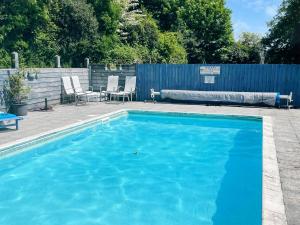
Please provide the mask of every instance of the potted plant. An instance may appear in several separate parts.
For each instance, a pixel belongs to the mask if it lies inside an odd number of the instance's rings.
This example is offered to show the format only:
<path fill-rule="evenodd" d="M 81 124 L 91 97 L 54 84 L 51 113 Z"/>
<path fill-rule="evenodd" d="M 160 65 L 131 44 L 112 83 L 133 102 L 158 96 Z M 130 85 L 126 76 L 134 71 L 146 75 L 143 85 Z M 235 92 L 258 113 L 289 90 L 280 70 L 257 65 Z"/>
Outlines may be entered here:
<path fill-rule="evenodd" d="M 23 116 L 27 115 L 27 110 L 28 112 L 26 100 L 28 99 L 28 95 L 30 91 L 30 88 L 26 86 L 25 81 L 25 72 L 23 71 L 18 71 L 17 73 L 10 75 L 9 75 L 7 84 L 5 86 L 5 90 L 7 97 L 9 105 L 9 112 L 15 114 L 19 116 Z"/>

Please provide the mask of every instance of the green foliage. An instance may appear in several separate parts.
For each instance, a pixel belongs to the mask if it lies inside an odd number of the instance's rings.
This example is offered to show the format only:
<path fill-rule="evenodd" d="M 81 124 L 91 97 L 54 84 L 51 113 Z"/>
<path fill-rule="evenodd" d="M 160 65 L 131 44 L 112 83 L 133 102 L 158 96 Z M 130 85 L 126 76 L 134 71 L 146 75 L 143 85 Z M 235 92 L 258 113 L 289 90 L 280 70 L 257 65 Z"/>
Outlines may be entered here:
<path fill-rule="evenodd" d="M 157 49 L 150 49 L 145 46 L 141 45 L 136 45 L 135 47 L 139 53 L 140 57 L 142 60 L 143 61 L 139 63 L 159 63 L 159 54 Z"/>
<path fill-rule="evenodd" d="M 46 6 L 47 2 L 46 0 L 42 1 L 29 0 L 25 1 L 13 0 L 4 0 L 4 2 L 0 9 L 0 16 L 1 20 L 0 31 L 0 42 L 2 50 L 10 53 L 17 50 L 22 57 L 23 63 L 28 64 L 37 64 L 44 59 L 46 59 L 55 52 L 54 40 L 46 33 L 51 33 L 53 29 L 49 26 L 49 14 Z M 47 36 L 43 41 L 43 47 L 47 46 L 48 50 L 44 52 L 40 47 L 39 42 L 43 36 Z M 54 47 L 52 51 L 48 46 Z M 40 55 L 42 59 L 38 59 Z"/>
<path fill-rule="evenodd" d="M 92 62 L 97 63 L 106 63 L 104 64 L 110 63 L 110 52 L 113 48 L 114 50 L 114 46 L 118 46 L 121 44 L 117 36 L 115 35 L 105 35 L 103 36 L 102 36 L 93 43 L 93 48 L 90 48 L 89 51 L 89 58 L 90 58 Z"/>
<path fill-rule="evenodd" d="M 138 44 L 141 45 L 146 46 L 151 50 L 153 50 L 157 45 L 160 32 L 155 20 L 148 15 L 148 16 L 143 19 L 139 24 L 134 26 L 134 25 L 128 27 L 127 30 L 129 33 L 129 38 L 128 36 L 127 42 L 132 45 Z"/>
<path fill-rule="evenodd" d="M 138 54 L 135 48 L 132 47 L 127 45 L 119 45 L 121 46 L 116 46 L 109 54 L 110 61 L 111 61 L 117 64 L 132 64 L 138 62 L 140 59 Z"/>
<path fill-rule="evenodd" d="M 148 10 L 159 23 L 160 28 L 164 31 L 175 30 L 177 29 L 178 14 L 179 6 L 183 6 L 184 0 L 143 0 L 142 3 L 144 7 Z"/>
<path fill-rule="evenodd" d="M 272 63 L 300 63 L 300 0 L 284 0 L 278 13 L 273 20 L 269 23 L 269 32 L 267 36 L 263 40 L 264 45 L 267 50 L 267 54 L 266 58 L 267 62 Z"/>
<path fill-rule="evenodd" d="M 89 3 L 84 0 L 43 0 L 39 1 L 31 0 L 22 1 L 18 0 L 4 0 L 4 4 L 0 5 L 0 44 L 1 48 L 0 55 L 2 56 L 0 62 L 2 67 L 10 64 L 8 60 L 8 53 L 15 51 L 19 52 L 21 65 L 32 66 L 54 66 L 54 55 L 61 55 L 63 66 L 78 66 L 82 64 L 85 57 L 89 57 L 98 62 L 104 59 L 101 58 L 107 56 L 107 51 L 112 49 L 115 44 L 119 43 L 119 40 L 115 33 L 119 20 L 120 7 L 112 0 L 89 1 Z"/>
<path fill-rule="evenodd" d="M 83 66 L 84 58 L 89 57 L 92 63 L 204 63 L 259 63 L 260 42 L 255 35 L 245 34 L 238 42 L 234 43 L 230 18 L 231 12 L 225 6 L 225 0 L 140 0 L 138 7 L 129 0 L 28 0 L 24 1 L 18 0 L 2 0 L 0 7 L 0 67 L 8 67 L 10 63 L 10 55 L 14 50 L 20 54 L 20 64 L 23 66 L 38 67 L 54 66 L 55 55 L 61 55 L 62 66 Z M 281 12 L 272 23 L 272 31 L 264 41 L 266 47 L 270 48 L 268 55 L 275 52 L 273 61 L 290 60 L 295 58 L 293 47 L 297 46 L 297 33 L 294 28 L 299 24 L 299 19 L 292 20 L 282 19 L 292 16 L 292 10 L 299 9 L 299 4 L 294 0 L 285 0 Z M 285 31 L 283 27 L 284 22 L 289 24 L 290 28 Z M 136 8 L 140 9 L 141 4 L 142 13 Z M 282 38 L 276 39 L 280 34 Z M 137 21 L 135 16 L 140 17 Z"/>
<path fill-rule="evenodd" d="M 138 25 L 134 25 L 128 28 L 129 36 L 127 40 L 128 44 L 134 47 L 134 49 L 138 50 L 138 57 L 136 62 L 151 63 L 186 63 L 187 59 L 186 52 L 182 44 L 182 37 L 180 33 L 173 32 L 169 32 L 161 33 L 158 26 L 153 18 L 148 15 Z"/>
<path fill-rule="evenodd" d="M 72 66 L 78 65 L 83 62 L 85 57 L 88 57 L 87 50 L 93 47 L 92 43 L 95 42 L 98 37 L 98 22 L 94 11 L 92 6 L 84 1 L 80 0 L 64 0 L 59 6 L 59 10 L 53 14 L 53 20 L 57 27 L 57 42 L 59 43 L 60 49 L 59 53 L 62 57 L 62 61 Z"/>
<path fill-rule="evenodd" d="M 259 64 L 261 61 L 261 55 L 263 51 L 263 49 L 260 36 L 254 33 L 253 33 L 246 32 L 241 34 L 240 38 L 231 48 L 229 52 L 227 61 L 231 63 L 242 64 Z"/>
<path fill-rule="evenodd" d="M 1 67 L 6 68 L 10 67 L 11 63 L 11 58 L 9 53 L 8 55 L 8 52 L 3 49 L 0 49 L 0 69 Z"/>
<path fill-rule="evenodd" d="M 122 44 L 117 46 L 112 50 L 109 53 L 108 59 L 102 63 L 107 63 L 124 64 L 145 63 L 166 63 L 166 61 L 163 61 L 162 57 L 158 49 L 151 50 L 151 51 L 146 47 L 142 45 L 138 45 L 132 46 L 124 44 Z M 174 59 L 175 61 L 175 56 Z"/>
<path fill-rule="evenodd" d="M 159 41 L 157 49 L 159 54 L 159 57 L 158 62 L 161 63 L 178 64 L 182 64 L 187 63 L 187 55 L 185 50 L 183 46 L 182 46 L 178 37 L 181 36 L 177 33 L 173 32 L 166 32 L 159 35 Z"/>
<path fill-rule="evenodd" d="M 20 104 L 21 103 L 28 98 L 28 95 L 30 91 L 30 88 L 25 85 L 25 71 L 23 70 L 21 70 L 16 73 L 8 77 L 8 82 L 4 87 L 4 91 L 8 98 L 10 103 L 16 104 Z"/>
<path fill-rule="evenodd" d="M 180 18 L 180 22 L 185 39 L 186 48 L 188 53 L 188 59 L 190 63 L 221 63 L 227 52 L 233 42 L 231 19 L 231 11 L 225 7 L 224 0 L 217 0 L 213 1 L 207 0 L 186 0 L 184 7 L 181 8 L 179 12 Z"/>
<path fill-rule="evenodd" d="M 88 0 L 88 4 L 89 3 L 93 6 L 99 25 L 99 32 L 106 35 L 115 34 L 118 27 L 121 16 L 121 5 L 116 2 L 118 1 L 110 0 Z"/>

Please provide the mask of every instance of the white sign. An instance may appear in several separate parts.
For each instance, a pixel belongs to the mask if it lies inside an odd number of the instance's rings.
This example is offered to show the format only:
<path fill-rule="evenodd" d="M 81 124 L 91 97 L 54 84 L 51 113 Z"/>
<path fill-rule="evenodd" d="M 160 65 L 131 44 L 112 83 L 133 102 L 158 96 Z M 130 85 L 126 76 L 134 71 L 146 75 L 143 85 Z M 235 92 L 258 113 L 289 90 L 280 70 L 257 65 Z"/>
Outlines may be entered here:
<path fill-rule="evenodd" d="M 203 75 L 220 75 L 221 71 L 221 67 L 219 66 L 201 66 L 200 69 L 200 74 Z"/>
<path fill-rule="evenodd" d="M 204 76 L 204 83 L 207 84 L 214 84 L 215 82 L 215 76 Z"/>

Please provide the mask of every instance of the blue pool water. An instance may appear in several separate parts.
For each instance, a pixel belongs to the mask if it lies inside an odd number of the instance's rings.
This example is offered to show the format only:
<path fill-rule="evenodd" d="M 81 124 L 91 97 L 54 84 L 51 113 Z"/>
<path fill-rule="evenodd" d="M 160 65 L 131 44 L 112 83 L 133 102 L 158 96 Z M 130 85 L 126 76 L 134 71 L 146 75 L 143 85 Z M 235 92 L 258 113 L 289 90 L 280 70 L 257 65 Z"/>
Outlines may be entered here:
<path fill-rule="evenodd" d="M 0 160 L 0 224 L 7 225 L 160 225 L 257 225 L 262 224 L 262 121 L 258 119 L 244 119 L 231 117 L 195 116 L 177 116 L 169 114 L 130 113 L 103 125 L 99 124 L 36 147 L 24 153 Z"/>

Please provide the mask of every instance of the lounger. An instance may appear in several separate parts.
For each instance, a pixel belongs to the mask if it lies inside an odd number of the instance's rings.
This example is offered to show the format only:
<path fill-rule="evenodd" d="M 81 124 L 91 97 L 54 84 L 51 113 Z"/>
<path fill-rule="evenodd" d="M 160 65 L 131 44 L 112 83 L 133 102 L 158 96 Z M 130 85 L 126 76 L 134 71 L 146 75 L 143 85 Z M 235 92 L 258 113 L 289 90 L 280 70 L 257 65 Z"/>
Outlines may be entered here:
<path fill-rule="evenodd" d="M 74 90 L 70 81 L 70 78 L 68 77 L 62 77 L 62 84 L 63 88 L 62 99 L 63 104 L 64 102 L 64 101 L 67 97 L 71 99 L 74 98 L 75 98 L 75 94 Z"/>
<path fill-rule="evenodd" d="M 5 128 L 11 126 L 15 126 L 16 130 L 20 129 L 19 128 L 19 123 L 18 125 L 19 120 L 22 120 L 22 117 L 19 117 L 13 114 L 6 113 L 2 112 L 0 112 L 0 128 Z M 14 121 L 14 123 L 10 123 L 10 121 Z M 9 122 L 8 123 L 8 124 L 5 123 Z"/>
<path fill-rule="evenodd" d="M 64 100 L 66 96 L 71 98 L 75 97 L 74 98 L 76 102 L 76 106 L 79 100 L 83 98 L 85 101 L 85 102 L 87 101 L 87 97 L 86 93 L 82 92 L 75 92 L 75 90 L 74 90 L 71 82 L 70 77 L 66 76 L 67 77 L 62 77 L 63 88 L 64 90 L 63 96 L 62 98 L 64 103 Z"/>
<path fill-rule="evenodd" d="M 97 92 L 93 92 L 93 88 L 91 87 L 90 87 L 92 91 L 83 91 L 83 90 L 80 83 L 79 78 L 78 76 L 71 76 L 72 83 L 74 91 L 76 94 L 80 94 L 85 93 L 87 98 L 87 102 L 88 100 L 89 102 L 90 98 L 95 98 L 100 100 L 98 101 L 102 100 L 100 99 L 101 97 L 101 93 Z M 103 95 L 104 97 L 104 94 Z"/>
<path fill-rule="evenodd" d="M 113 93 L 118 92 L 119 88 L 118 84 L 119 80 L 119 76 L 108 76 L 108 78 L 106 90 L 105 91 L 105 87 L 101 87 L 100 85 L 100 90 L 101 94 L 104 94 L 106 99 L 108 99 L 108 96 L 110 96 L 110 101 L 112 96 L 111 93 Z"/>
<path fill-rule="evenodd" d="M 132 101 L 134 95 L 136 91 L 136 76 L 126 76 L 125 82 L 125 86 L 123 91 L 116 92 L 112 93 L 112 95 L 118 97 L 123 97 L 123 104 L 126 98 L 131 101 Z"/>

